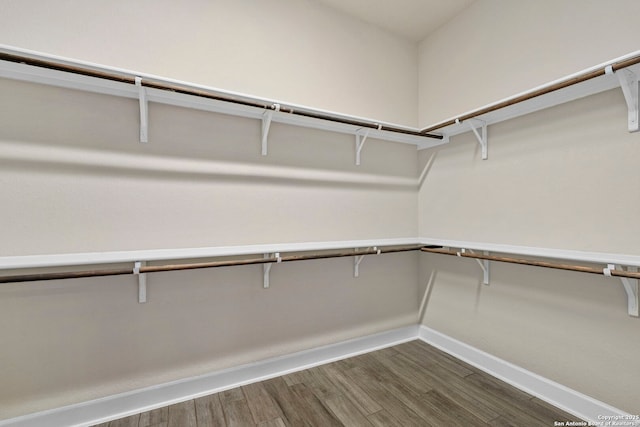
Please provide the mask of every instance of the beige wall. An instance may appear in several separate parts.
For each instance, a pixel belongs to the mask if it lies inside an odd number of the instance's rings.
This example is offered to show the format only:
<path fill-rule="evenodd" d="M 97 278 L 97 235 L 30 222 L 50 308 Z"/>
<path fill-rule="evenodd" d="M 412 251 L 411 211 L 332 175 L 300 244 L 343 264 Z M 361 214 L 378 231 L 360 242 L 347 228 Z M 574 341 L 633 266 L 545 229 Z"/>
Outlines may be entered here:
<path fill-rule="evenodd" d="M 318 241 L 413 237 L 417 235 L 416 147 L 370 139 L 363 152 L 362 166 L 355 166 L 353 136 L 273 124 L 269 140 L 269 156 L 260 155 L 260 121 L 154 104 L 150 105 L 150 143 L 138 143 L 138 101 L 0 79 L 0 181 L 2 256 L 14 255 Z M 270 290 L 263 290 L 261 266 L 149 275 L 149 303 L 138 305 L 136 279 L 130 276 L 0 286 L 0 379 L 0 419 L 95 398 L 398 327 L 416 323 L 418 255 L 409 253 L 362 261 L 360 278 L 354 280 L 352 258 L 278 265 L 272 269 Z"/>
<path fill-rule="evenodd" d="M 89 2 L 70 0 L 52 2 L 45 0 L 5 0 L 0 3 L 0 41 L 4 44 L 201 84 L 328 110 L 417 126 L 417 45 L 309 0 L 191 0 L 187 1 L 157 0 L 102 0 Z"/>
<path fill-rule="evenodd" d="M 419 124 L 426 126 L 499 100 L 637 50 L 640 31 L 636 18 L 640 12 L 640 3 L 634 0 L 603 1 L 599 0 L 478 0 L 419 44 L 419 62 Z"/>
<path fill-rule="evenodd" d="M 425 284 L 434 269 L 437 273 L 424 319 L 425 325 L 438 331 L 537 374 L 632 414 L 637 414 L 640 407 L 637 386 L 639 380 L 637 355 L 640 350 L 640 320 L 626 315 L 627 300 L 620 281 L 587 274 L 496 263 L 491 264 L 491 282 L 489 286 L 482 285 L 482 274 L 476 261 L 441 255 L 428 255 L 421 260 L 422 279 Z"/>
<path fill-rule="evenodd" d="M 8 185 L 2 186 L 3 197 L 12 201 L 3 211 L 5 221 L 13 225 L 2 233 L 11 244 L 0 249 L 4 255 L 169 248 L 407 237 L 417 236 L 416 146 L 370 140 L 362 153 L 362 166 L 355 166 L 354 141 L 350 135 L 273 124 L 269 137 L 269 156 L 260 155 L 260 121 L 150 103 L 149 144 L 139 144 L 138 101 L 4 80 L 0 82 L 4 107 L 0 118 L 3 176 Z"/>
<path fill-rule="evenodd" d="M 626 111 L 621 93 L 613 91 L 490 127 L 489 160 L 480 161 L 477 145 L 469 135 L 456 136 L 448 146 L 419 153 L 418 166 L 437 156 L 418 192 L 414 182 L 418 170 L 414 147 L 368 140 L 361 167 L 355 167 L 352 137 L 273 124 L 268 158 L 260 157 L 259 122 L 153 104 L 150 108 L 150 144 L 139 145 L 136 101 L 0 80 L 0 197 L 2 201 L 2 255 L 416 236 L 637 254 L 639 204 L 636 199 L 638 136 L 626 133 Z M 134 277 L 0 286 L 0 378 L 0 418 L 63 405 L 400 326 L 416 322 L 418 271 L 423 285 L 433 268 L 439 272 L 426 310 L 425 325 L 632 413 L 638 412 L 634 355 L 640 350 L 637 319 L 628 318 L 622 287 L 616 280 L 521 267 L 492 265 L 492 286 L 479 287 L 480 272 L 472 261 L 422 255 L 397 253 L 362 265 L 361 278 L 353 280 L 351 259 L 286 264 L 272 269 L 272 289 L 262 290 L 259 266 L 150 276 L 150 303 L 138 305 Z M 97 15 L 95 2 L 2 2 L 0 38 L 7 44 L 390 121 L 415 124 L 418 90 L 415 45 L 307 2 L 193 2 L 187 11 L 181 2 L 105 2 Z M 615 8 L 603 2 L 479 1 L 420 45 L 420 124 L 433 122 L 634 50 L 636 3 L 620 1 Z M 516 71 L 507 74 L 494 71 L 508 66 Z M 519 29 L 505 39 L 506 29 Z"/>
<path fill-rule="evenodd" d="M 621 91 L 614 90 L 489 127 L 489 160 L 482 160 L 477 142 L 470 133 L 454 137 L 449 145 L 419 153 L 422 167 L 435 155 L 419 193 L 419 230 L 422 237 L 638 255 L 640 200 L 637 196 L 640 173 L 634 162 L 640 155 L 640 135 L 627 133 L 627 109 Z M 423 324 L 494 355 L 629 412 L 638 413 L 640 405 L 636 391 L 640 378 L 636 356 L 640 350 L 640 320 L 627 316 L 627 300 L 620 281 L 582 274 L 491 263 L 491 286 L 481 286 L 481 271 L 474 261 L 431 255 L 422 257 L 420 280 L 424 287 L 432 271 L 437 273 Z M 434 122 L 637 49 L 638 26 L 633 22 L 639 11 L 637 2 L 554 2 L 479 1 L 421 44 L 421 123 Z"/>
<path fill-rule="evenodd" d="M 431 156 L 435 158 L 420 192 L 420 233 L 424 237 L 601 252 L 638 254 L 637 240 L 640 236 L 640 224 L 635 220 L 640 212 L 640 204 L 634 195 L 636 183 L 640 181 L 640 170 L 633 165 L 640 152 L 639 133 L 627 133 L 627 108 L 621 91 L 613 90 L 520 118 L 489 126 L 488 133 L 489 159 L 481 161 L 479 145 L 472 134 L 466 133 L 451 139 L 451 143 L 440 149 L 420 152 L 421 161 L 426 164 Z"/>
<path fill-rule="evenodd" d="M 353 136 L 272 124 L 267 158 L 260 155 L 260 122 L 150 103 L 150 144 L 138 143 L 138 105 L 136 101 L 0 79 L 0 200 L 4 200 L 1 219 L 3 240 L 0 255 L 12 255 L 407 237 L 417 236 L 416 147 L 368 139 L 361 167 L 355 167 Z M 397 254 L 362 263 L 360 279 L 354 279 L 350 258 L 274 266 L 269 290 L 262 289 L 262 268 L 248 267 L 149 276 L 149 303 L 138 305 L 134 277 L 109 278 L 2 286 L 0 290 L 0 379 L 0 419 L 95 398 L 414 323 L 416 318 L 417 254 Z M 52 2 L 33 0 L 0 3 L 0 39 L 4 44 L 315 107 L 416 126 L 417 122 L 417 45 L 308 1 L 281 0 L 157 1 Z"/>
<path fill-rule="evenodd" d="M 148 275 L 148 303 L 137 303 L 137 283 L 132 276 L 0 286 L 0 333 L 2 337 L 0 356 L 0 419 L 97 398 L 213 371 L 224 368 L 416 323 L 416 291 L 417 253 L 385 255 L 377 260 L 365 259 L 360 267 L 360 278 L 353 279 L 353 260 L 348 258 L 280 264 L 271 269 L 271 289 L 262 289 L 262 267 L 254 266 Z"/>

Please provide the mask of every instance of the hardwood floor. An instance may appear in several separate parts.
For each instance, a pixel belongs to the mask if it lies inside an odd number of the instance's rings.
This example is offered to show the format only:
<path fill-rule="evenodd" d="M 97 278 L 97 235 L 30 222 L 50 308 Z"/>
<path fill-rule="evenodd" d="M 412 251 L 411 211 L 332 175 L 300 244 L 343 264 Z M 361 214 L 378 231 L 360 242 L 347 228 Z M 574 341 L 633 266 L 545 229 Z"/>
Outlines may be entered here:
<path fill-rule="evenodd" d="M 244 426 L 275 427 L 298 426 L 403 426 L 553 426 L 555 421 L 577 420 L 573 416 L 498 380 L 420 341 L 413 341 L 404 344 L 215 394 L 102 424 L 98 427 L 231 427 Z"/>

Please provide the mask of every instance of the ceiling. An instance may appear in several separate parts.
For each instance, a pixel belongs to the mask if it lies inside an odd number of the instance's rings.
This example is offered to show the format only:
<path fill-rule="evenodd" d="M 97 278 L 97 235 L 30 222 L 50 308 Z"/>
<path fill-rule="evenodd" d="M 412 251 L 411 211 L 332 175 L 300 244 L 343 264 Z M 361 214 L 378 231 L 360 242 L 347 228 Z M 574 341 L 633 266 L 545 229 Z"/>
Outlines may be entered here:
<path fill-rule="evenodd" d="M 316 0 L 342 12 L 400 35 L 413 41 L 420 41 L 432 32 L 445 23 L 476 0 Z"/>

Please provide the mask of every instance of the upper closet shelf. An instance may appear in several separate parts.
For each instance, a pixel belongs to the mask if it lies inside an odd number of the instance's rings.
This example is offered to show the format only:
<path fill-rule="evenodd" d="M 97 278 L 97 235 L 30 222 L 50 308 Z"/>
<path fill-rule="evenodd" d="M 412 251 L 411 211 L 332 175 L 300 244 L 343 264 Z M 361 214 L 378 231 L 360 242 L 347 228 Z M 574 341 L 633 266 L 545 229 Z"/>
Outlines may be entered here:
<path fill-rule="evenodd" d="M 464 241 L 422 237 L 418 241 L 423 245 L 432 245 L 445 247 L 462 248 L 484 252 L 498 253 L 545 258 L 592 263 L 613 264 L 640 267 L 640 255 L 633 255 L 603 252 L 592 252 L 573 250 L 500 244 L 482 242 Z"/>
<path fill-rule="evenodd" d="M 364 240 L 349 240 L 291 243 L 204 247 L 196 248 L 160 249 L 101 252 L 84 252 L 80 253 L 4 256 L 0 257 L 0 270 L 11 269 L 69 266 L 92 265 L 133 262 L 138 261 L 159 261 L 238 256 L 274 253 L 321 251 L 347 249 L 358 249 L 372 247 L 379 247 L 409 245 L 416 245 L 420 243 L 418 238 L 395 238 Z"/>
<path fill-rule="evenodd" d="M 268 137 L 271 123 L 275 122 L 354 135 L 356 155 L 359 161 L 364 142 L 369 138 L 415 145 L 419 148 L 427 148 L 442 143 L 443 137 L 409 127 L 270 100 L 146 74 L 67 59 L 0 45 L 0 77 L 140 100 L 140 142 L 148 142 L 148 102 L 154 102 L 261 120 L 262 133 L 261 142 L 263 156 L 268 154 Z"/>
<path fill-rule="evenodd" d="M 454 117 L 422 129 L 423 133 L 435 132 L 443 134 L 445 143 L 452 136 L 467 132 L 473 132 L 482 148 L 482 158 L 487 159 L 488 153 L 487 126 L 514 118 L 619 87 L 621 88 L 628 108 L 628 129 L 631 133 L 640 130 L 640 126 L 638 102 L 638 76 L 640 76 L 640 50 L 624 56 L 538 87 L 533 89 Z"/>
<path fill-rule="evenodd" d="M 628 109 L 628 129 L 632 132 L 640 130 L 640 114 L 638 90 L 638 77 L 640 73 L 640 50 L 500 101 L 421 129 L 404 126 L 265 99 L 141 73 L 78 61 L 0 45 L 0 78 L 14 79 L 140 100 L 140 142 L 148 142 L 148 102 L 154 102 L 256 119 L 261 122 L 261 138 L 262 154 L 267 156 L 269 131 L 272 122 L 349 134 L 355 137 L 355 164 L 360 164 L 363 147 L 368 138 L 415 145 L 419 149 L 431 148 L 448 142 L 451 136 L 470 131 L 474 133 L 482 149 L 482 159 L 488 158 L 488 145 L 487 126 L 530 113 L 618 87 L 622 90 Z"/>

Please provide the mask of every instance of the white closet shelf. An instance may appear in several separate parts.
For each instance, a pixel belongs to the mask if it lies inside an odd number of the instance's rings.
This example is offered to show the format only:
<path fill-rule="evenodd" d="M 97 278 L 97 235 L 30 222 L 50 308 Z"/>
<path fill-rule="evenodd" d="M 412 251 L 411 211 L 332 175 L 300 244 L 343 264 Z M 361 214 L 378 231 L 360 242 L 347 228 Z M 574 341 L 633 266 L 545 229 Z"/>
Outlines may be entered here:
<path fill-rule="evenodd" d="M 267 155 L 267 141 L 271 122 L 354 135 L 358 145 L 368 138 L 374 138 L 386 141 L 415 145 L 419 148 L 426 148 L 443 143 L 442 136 L 424 133 L 418 129 L 373 119 L 347 115 L 284 102 L 255 97 L 248 95 L 138 72 L 63 58 L 4 45 L 0 45 L 0 77 L 4 78 L 140 100 L 140 142 L 148 142 L 148 102 L 159 103 L 254 119 L 262 121 L 262 154 Z"/>
<path fill-rule="evenodd" d="M 532 89 L 421 129 L 271 100 L 143 73 L 63 58 L 4 45 L 0 45 L 0 77 L 140 100 L 140 142 L 148 142 L 148 102 L 159 103 L 254 119 L 262 122 L 262 154 L 267 156 L 269 130 L 272 122 L 353 135 L 355 139 L 356 164 L 360 164 L 362 147 L 367 138 L 414 145 L 419 149 L 430 148 L 447 143 L 452 136 L 472 131 L 482 147 L 483 159 L 488 157 L 487 126 L 619 87 L 622 89 L 628 108 L 628 127 L 630 131 L 640 131 L 640 111 L 638 99 L 638 77 L 640 73 L 640 50 Z"/>
<path fill-rule="evenodd" d="M 0 277 L 4 283 L 132 274 L 138 276 L 139 302 L 146 303 L 146 272 L 155 272 L 240 265 L 260 264 L 263 268 L 263 288 L 270 287 L 270 272 L 273 265 L 283 262 L 340 257 L 353 257 L 354 277 L 359 277 L 360 264 L 366 255 L 422 250 L 476 259 L 484 273 L 483 283 L 489 285 L 490 261 L 510 262 L 591 273 L 619 277 L 627 294 L 629 315 L 636 317 L 640 316 L 640 296 L 638 284 L 640 256 L 621 254 L 543 248 L 431 238 L 393 238 L 385 239 L 269 244 L 235 246 L 102 252 L 11 256 L 0 257 L 0 270 L 127 263 L 134 266 L 115 269 L 78 272 L 50 273 Z M 504 254 L 575 261 L 606 265 L 601 269 L 583 266 L 575 266 L 528 260 L 509 259 L 489 254 L 490 252 Z M 152 266 L 147 265 L 148 261 L 179 260 L 254 255 L 260 254 L 261 258 L 206 262 L 202 263 Z M 330 252 L 283 256 L 282 253 L 295 253 L 346 250 L 353 252 Z M 454 252 L 427 247 L 461 248 Z"/>
<path fill-rule="evenodd" d="M 420 238 L 420 245 L 441 246 L 445 248 L 459 248 L 461 251 L 451 252 L 441 252 L 450 255 L 456 255 L 474 259 L 479 263 L 484 275 L 483 284 L 489 285 L 489 263 L 492 258 L 496 261 L 513 262 L 527 265 L 523 260 L 508 260 L 488 255 L 490 252 L 504 254 L 542 258 L 548 258 L 599 264 L 605 265 L 602 269 L 589 267 L 554 265 L 543 262 L 535 262 L 528 265 L 533 265 L 577 271 L 600 274 L 610 277 L 618 277 L 621 281 L 627 296 L 627 307 L 629 316 L 640 317 L 640 289 L 638 277 L 638 268 L 640 264 L 640 256 L 634 255 L 569 250 L 509 245 L 466 241 L 448 240 L 433 238 Z M 474 251 L 483 252 L 479 255 Z M 623 267 L 627 267 L 626 271 Z"/>
<path fill-rule="evenodd" d="M 0 256 L 0 270 L 49 267 L 92 265 L 133 262 L 142 260 L 149 261 L 176 260 L 251 255 L 270 253 L 281 253 L 348 249 L 410 245 L 428 245 L 467 249 L 497 253 L 603 264 L 614 264 L 640 267 L 640 256 L 634 255 L 546 248 L 430 238 L 407 237 L 380 239 L 327 241 L 225 246 L 167 249 L 70 253 L 14 256 Z"/>
<path fill-rule="evenodd" d="M 316 251 L 411 245 L 420 245 L 419 238 L 390 238 L 388 239 L 354 240 L 346 241 L 329 241 L 248 245 L 207 247 L 191 248 L 96 252 L 11 256 L 0 257 L 0 270 L 49 267 L 92 265 L 134 262 L 139 261 L 152 261 L 190 259 L 251 255 L 273 253 Z"/>
<path fill-rule="evenodd" d="M 640 126 L 638 102 L 638 76 L 640 76 L 640 51 L 636 51 L 629 54 L 595 66 L 487 105 L 455 116 L 441 122 L 422 128 L 422 132 L 434 132 L 443 133 L 445 143 L 453 136 L 467 132 L 474 132 L 483 150 L 483 159 L 487 158 L 487 142 L 486 127 L 490 125 L 576 100 L 585 97 L 620 87 L 623 91 L 629 112 L 628 117 L 628 128 L 631 133 L 640 130 Z M 481 127 L 484 131 L 482 137 L 478 131 Z"/>
<path fill-rule="evenodd" d="M 261 265 L 263 269 L 263 288 L 270 288 L 270 273 L 274 263 L 344 257 L 353 257 L 353 276 L 358 278 L 360 265 L 365 255 L 375 255 L 420 250 L 417 239 L 409 238 L 390 239 L 272 244 L 160 250 L 120 251 L 112 252 L 39 255 L 0 257 L 0 269 L 14 269 L 95 264 L 133 263 L 132 266 L 96 270 L 44 273 L 38 273 L 0 277 L 0 283 L 11 283 L 125 275 L 134 274 L 138 280 L 138 303 L 147 303 L 147 273 L 247 265 Z M 148 261 L 188 259 L 251 255 L 261 254 L 258 258 L 241 259 L 164 265 L 147 265 Z M 299 254 L 282 256 L 281 252 L 295 252 Z M 350 249 L 347 251 L 335 252 L 336 249 Z M 314 250 L 317 253 L 306 253 Z"/>
<path fill-rule="evenodd" d="M 556 259 L 589 263 L 608 264 L 614 264 L 640 267 L 640 256 L 613 253 L 595 252 L 523 246 L 465 241 L 449 240 L 423 237 L 418 239 L 420 244 L 425 245 L 430 245 L 492 252 L 506 254 Z"/>

